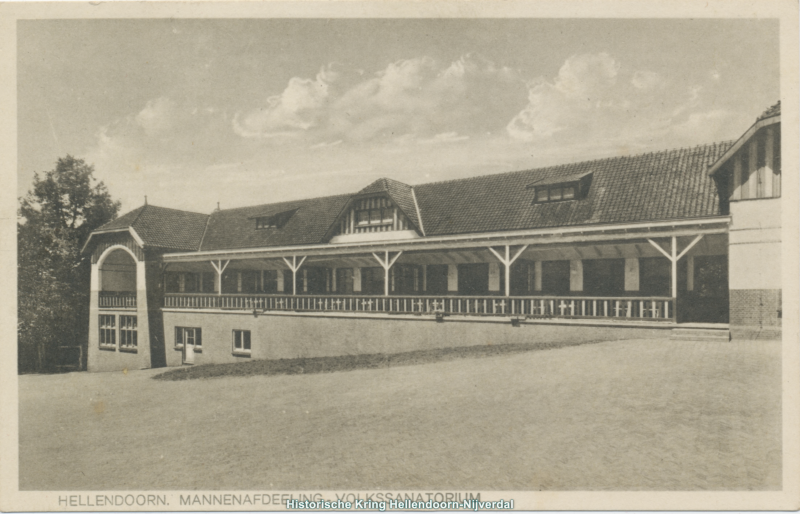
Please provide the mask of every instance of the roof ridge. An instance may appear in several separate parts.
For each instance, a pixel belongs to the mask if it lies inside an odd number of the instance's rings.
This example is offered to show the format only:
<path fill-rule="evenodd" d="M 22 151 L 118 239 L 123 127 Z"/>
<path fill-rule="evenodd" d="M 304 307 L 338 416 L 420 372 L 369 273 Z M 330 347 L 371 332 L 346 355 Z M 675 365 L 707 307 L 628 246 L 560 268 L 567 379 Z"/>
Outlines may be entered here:
<path fill-rule="evenodd" d="M 166 210 L 179 212 L 186 213 L 208 216 L 208 214 L 200 212 L 174 208 L 168 207 L 164 207 L 156 205 L 150 204 L 145 204 L 141 207 L 153 207 L 153 208 Z"/>
<path fill-rule="evenodd" d="M 130 228 L 133 228 L 137 221 L 138 221 L 142 214 L 148 206 L 146 203 L 140 207 L 138 212 L 135 218 L 129 225 Z"/>
<path fill-rule="evenodd" d="M 204 242 L 212 216 L 210 215 L 211 214 L 207 215 L 206 221 L 203 233 L 200 239 L 197 249 L 197 251 L 201 251 Z"/>
<path fill-rule="evenodd" d="M 502 172 L 493 174 L 486 174 L 469 177 L 457 178 L 438 181 L 415 184 L 417 186 L 437 185 L 461 181 L 465 181 L 491 177 L 509 176 L 509 175 L 526 173 L 535 171 L 560 168 L 606 162 L 611 160 L 643 157 L 658 154 L 666 154 L 672 152 L 677 152 L 694 149 L 702 147 L 710 147 L 723 144 L 731 144 L 736 140 L 725 140 L 689 146 L 686 146 L 662 150 L 652 150 L 648 152 L 643 152 L 635 154 L 591 159 L 582 161 L 558 164 L 547 166 Z"/>
<path fill-rule="evenodd" d="M 334 198 L 344 196 L 351 197 L 358 193 L 339 193 L 341 194 L 327 195 L 323 195 L 311 198 L 301 198 L 293 200 L 284 200 L 276 202 L 253 205 L 244 206 L 227 209 L 222 209 L 214 213 L 220 213 L 224 212 L 228 213 L 248 209 L 255 209 L 255 208 L 272 206 L 280 204 L 285 204 L 297 202 L 307 202 L 324 199 Z"/>

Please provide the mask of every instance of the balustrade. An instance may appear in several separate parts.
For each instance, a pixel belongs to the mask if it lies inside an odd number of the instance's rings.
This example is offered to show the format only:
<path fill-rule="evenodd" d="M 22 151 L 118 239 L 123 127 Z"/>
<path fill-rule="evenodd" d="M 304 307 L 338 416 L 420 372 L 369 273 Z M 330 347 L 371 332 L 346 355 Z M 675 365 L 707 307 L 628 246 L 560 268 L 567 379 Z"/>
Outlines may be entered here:
<path fill-rule="evenodd" d="M 137 305 L 136 300 L 136 292 L 99 291 L 99 308 L 104 309 L 135 309 Z"/>
<path fill-rule="evenodd" d="M 666 297 L 603 297 L 557 296 L 513 297 L 487 296 L 382 296 L 348 295 L 263 295 L 166 294 L 164 300 L 164 308 L 243 310 L 248 311 L 348 312 L 366 312 L 392 314 L 429 314 L 542 318 L 640 320 L 654 321 L 674 321 L 674 299 Z"/>

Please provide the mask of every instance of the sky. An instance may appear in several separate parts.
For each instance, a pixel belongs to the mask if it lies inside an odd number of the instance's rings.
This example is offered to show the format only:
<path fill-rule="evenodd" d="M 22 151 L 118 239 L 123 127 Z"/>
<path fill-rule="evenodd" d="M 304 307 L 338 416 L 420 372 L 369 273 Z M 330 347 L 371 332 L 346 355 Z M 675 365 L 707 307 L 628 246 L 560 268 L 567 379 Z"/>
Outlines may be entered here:
<path fill-rule="evenodd" d="M 87 160 L 125 212 L 142 205 L 146 194 L 149 204 L 207 213 L 216 207 L 229 208 L 358 191 L 381 176 L 416 184 L 737 139 L 762 111 L 779 99 L 778 21 L 772 20 L 388 19 L 31 20 L 18 22 L 18 197 L 30 190 L 34 173 L 53 169 L 58 158 L 69 154 Z"/>

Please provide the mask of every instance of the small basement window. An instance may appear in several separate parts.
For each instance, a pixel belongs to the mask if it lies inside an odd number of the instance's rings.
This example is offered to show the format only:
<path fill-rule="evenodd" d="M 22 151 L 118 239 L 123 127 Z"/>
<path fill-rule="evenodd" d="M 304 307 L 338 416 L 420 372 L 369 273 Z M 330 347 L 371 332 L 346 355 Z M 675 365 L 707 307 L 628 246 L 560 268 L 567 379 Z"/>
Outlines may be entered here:
<path fill-rule="evenodd" d="M 251 332 L 248 330 L 239 330 L 233 329 L 233 354 L 238 355 L 244 355 L 249 356 L 251 352 Z"/>

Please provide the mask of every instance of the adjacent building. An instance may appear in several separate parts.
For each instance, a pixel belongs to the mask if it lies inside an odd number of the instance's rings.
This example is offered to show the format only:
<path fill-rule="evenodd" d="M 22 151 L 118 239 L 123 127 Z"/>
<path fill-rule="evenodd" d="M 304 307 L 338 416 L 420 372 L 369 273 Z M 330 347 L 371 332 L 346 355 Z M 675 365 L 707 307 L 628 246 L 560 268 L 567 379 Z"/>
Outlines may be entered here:
<path fill-rule="evenodd" d="M 737 141 L 411 186 L 385 177 L 350 194 L 199 213 L 145 205 L 94 231 L 83 250 L 92 254 L 89 370 L 130 369 L 264 358 L 292 358 L 364 353 L 391 353 L 432 347 L 609 338 L 669 337 L 674 333 L 698 337 L 773 338 L 781 334 L 781 213 L 780 104 L 774 105 Z"/>

